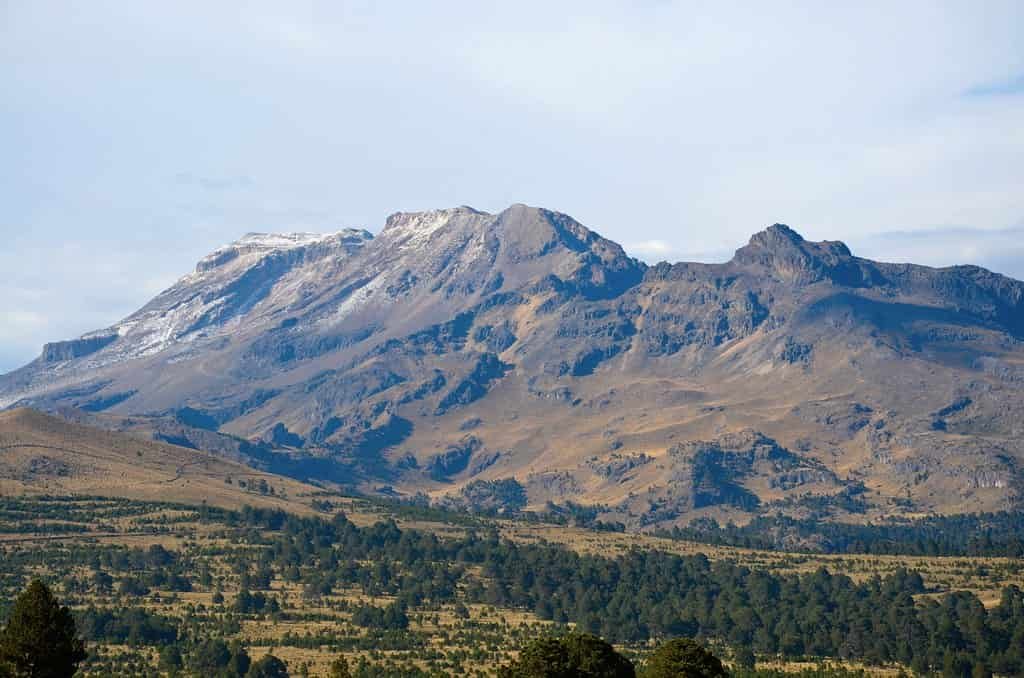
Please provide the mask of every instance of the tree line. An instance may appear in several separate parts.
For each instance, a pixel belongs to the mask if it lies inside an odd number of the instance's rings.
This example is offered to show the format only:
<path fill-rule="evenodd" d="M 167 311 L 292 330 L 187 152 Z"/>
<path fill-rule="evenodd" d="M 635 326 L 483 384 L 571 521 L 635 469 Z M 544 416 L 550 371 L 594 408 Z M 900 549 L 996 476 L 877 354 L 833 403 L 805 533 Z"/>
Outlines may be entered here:
<path fill-rule="evenodd" d="M 830 522 L 812 519 L 799 519 L 786 516 L 759 516 L 743 526 L 733 524 L 721 525 L 713 519 L 706 518 L 693 521 L 689 526 L 656 532 L 660 536 L 717 545 L 767 550 L 789 551 L 794 543 L 803 544 L 808 551 L 828 553 L 924 556 L 1000 557 L 1024 558 L 1024 513 L 1017 511 L 991 513 L 934 516 L 875 524 L 857 524 Z"/>

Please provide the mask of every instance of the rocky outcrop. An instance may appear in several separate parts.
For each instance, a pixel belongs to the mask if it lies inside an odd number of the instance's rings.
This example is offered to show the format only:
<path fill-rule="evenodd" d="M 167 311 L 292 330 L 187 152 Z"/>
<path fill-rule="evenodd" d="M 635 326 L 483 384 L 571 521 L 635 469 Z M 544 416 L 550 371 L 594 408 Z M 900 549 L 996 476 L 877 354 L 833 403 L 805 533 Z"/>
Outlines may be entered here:
<path fill-rule="evenodd" d="M 431 457 L 426 467 L 428 474 L 435 480 L 445 480 L 465 470 L 468 466 L 473 455 L 483 447 L 480 440 L 474 436 L 467 436 L 458 443 L 450 446 L 444 451 Z"/>
<path fill-rule="evenodd" d="M 118 336 L 115 332 L 72 340 L 49 343 L 45 344 L 42 351 L 41 360 L 45 363 L 51 363 L 64 362 L 87 356 L 98 351 L 117 340 Z"/>
<path fill-rule="evenodd" d="M 749 510 L 756 509 L 760 502 L 756 494 L 743 485 L 744 481 L 755 475 L 768 479 L 769 485 L 774 488 L 789 489 L 811 483 L 837 484 L 837 477 L 819 463 L 791 452 L 757 431 L 745 430 L 723 436 L 713 441 L 702 441 L 677 444 L 668 451 L 673 466 L 670 481 L 678 486 L 684 499 L 688 500 L 694 508 L 726 504 Z"/>
<path fill-rule="evenodd" d="M 469 511 L 475 513 L 505 515 L 516 513 L 527 505 L 527 495 L 525 490 L 519 482 L 511 477 L 491 481 L 479 480 L 473 481 L 464 486 L 458 494 L 448 497 L 440 503 L 444 508 Z"/>

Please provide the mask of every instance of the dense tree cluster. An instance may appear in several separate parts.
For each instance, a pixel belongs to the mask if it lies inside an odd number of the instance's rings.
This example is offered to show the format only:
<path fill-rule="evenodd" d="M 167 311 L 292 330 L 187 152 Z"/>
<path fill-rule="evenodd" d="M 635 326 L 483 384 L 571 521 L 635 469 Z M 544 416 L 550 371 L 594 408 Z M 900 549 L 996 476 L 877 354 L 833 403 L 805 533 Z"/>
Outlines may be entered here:
<path fill-rule="evenodd" d="M 372 605 L 362 605 L 355 610 L 352 616 L 352 622 L 359 626 L 390 630 L 400 630 L 408 628 L 409 621 L 404 604 L 400 603 L 394 603 L 383 608 Z"/>
<path fill-rule="evenodd" d="M 178 636 L 177 624 L 174 620 L 151 613 L 139 607 L 105 608 L 90 607 L 76 615 L 78 628 L 85 640 L 134 645 L 158 645 L 176 642 Z"/>
<path fill-rule="evenodd" d="M 760 516 L 742 526 L 731 524 L 722 526 L 712 519 L 696 520 L 687 527 L 658 533 L 665 536 L 711 544 L 770 550 L 791 550 L 794 544 L 802 544 L 807 550 L 828 553 L 909 555 L 918 556 L 953 556 L 1024 557 L 1024 512 L 998 512 L 985 514 L 967 514 L 947 516 L 931 516 L 913 520 L 875 524 L 856 524 L 829 522 L 815 519 L 798 519 L 785 516 Z"/>
<path fill-rule="evenodd" d="M 236 597 L 232 606 L 234 610 L 246 614 L 257 614 L 266 613 L 273 614 L 279 612 L 280 608 L 278 601 L 274 597 L 266 595 L 260 592 L 253 593 L 246 589 L 242 589 Z"/>

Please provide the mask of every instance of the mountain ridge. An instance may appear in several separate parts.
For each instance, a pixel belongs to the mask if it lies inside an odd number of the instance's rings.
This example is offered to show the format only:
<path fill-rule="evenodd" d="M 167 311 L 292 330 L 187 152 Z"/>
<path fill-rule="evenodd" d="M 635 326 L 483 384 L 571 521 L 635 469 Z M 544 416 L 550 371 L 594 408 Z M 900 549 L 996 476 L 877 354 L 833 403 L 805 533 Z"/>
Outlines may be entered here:
<path fill-rule="evenodd" d="M 760 230 L 725 263 L 644 263 L 565 214 L 518 204 L 494 215 L 467 207 L 390 215 L 380 234 L 351 229 L 332 234 L 250 234 L 201 260 L 194 271 L 120 323 L 69 342 L 49 343 L 38 360 L 0 379 L 0 406 L 29 405 L 52 411 L 72 407 L 114 428 L 195 438 L 242 455 L 246 445 L 336 464 L 336 478 L 363 489 L 447 497 L 478 481 L 515 479 L 535 506 L 550 501 L 600 504 L 631 525 L 662 525 L 704 515 L 730 517 L 774 510 L 804 514 L 831 503 L 857 507 L 863 520 L 896 513 L 993 509 L 1017 505 L 1021 486 L 1020 392 L 1024 377 L 1024 283 L 975 267 L 934 268 L 863 260 L 838 241 L 810 242 L 782 223 Z M 782 451 L 767 462 L 733 440 L 744 430 Z M 674 452 L 682 441 L 705 446 L 697 463 Z"/>

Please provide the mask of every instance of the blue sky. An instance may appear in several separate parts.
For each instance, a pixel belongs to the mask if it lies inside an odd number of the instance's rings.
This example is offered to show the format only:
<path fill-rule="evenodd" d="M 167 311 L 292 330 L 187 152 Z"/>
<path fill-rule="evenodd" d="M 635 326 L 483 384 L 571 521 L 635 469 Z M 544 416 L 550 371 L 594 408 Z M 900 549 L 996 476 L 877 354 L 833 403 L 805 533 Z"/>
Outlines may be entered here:
<path fill-rule="evenodd" d="M 391 212 L 466 204 L 491 211 L 519 201 L 565 211 L 646 259 L 724 259 L 756 230 L 780 220 L 810 238 L 844 239 L 859 255 L 932 264 L 977 263 L 1024 278 L 1024 28 L 1024 3 L 842 3 L 486 2 L 163 3 L 7 1 L 0 10 L 0 373 L 32 359 L 43 343 L 109 325 L 187 272 L 204 253 L 249 231 L 332 230 L 352 226 L 376 231 Z"/>

